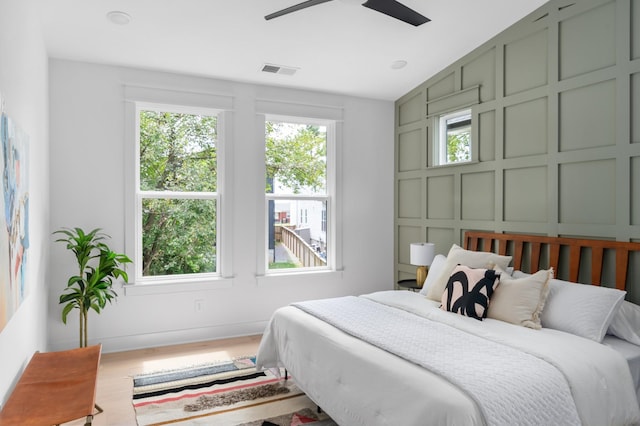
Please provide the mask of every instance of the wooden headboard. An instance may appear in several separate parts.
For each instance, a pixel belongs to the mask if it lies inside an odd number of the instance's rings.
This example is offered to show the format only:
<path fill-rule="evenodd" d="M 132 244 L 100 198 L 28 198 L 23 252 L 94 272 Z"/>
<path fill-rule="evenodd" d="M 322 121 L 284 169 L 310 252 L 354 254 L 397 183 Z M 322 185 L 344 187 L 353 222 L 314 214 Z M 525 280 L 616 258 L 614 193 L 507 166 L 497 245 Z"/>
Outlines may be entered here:
<path fill-rule="evenodd" d="M 591 278 L 589 284 L 602 285 L 603 270 L 607 253 L 615 253 L 611 267 L 615 268 L 615 287 L 622 290 L 626 290 L 627 278 L 629 271 L 629 260 L 631 252 L 640 252 L 640 243 L 590 239 L 554 237 L 534 235 L 514 234 L 504 234 L 475 231 L 466 231 L 463 244 L 465 249 L 477 251 L 494 252 L 501 255 L 509 255 L 513 256 L 512 266 L 517 270 L 522 270 L 526 272 L 534 272 L 542 268 L 553 267 L 557 277 L 566 276 L 568 281 L 579 282 L 580 271 L 588 268 L 587 278 Z M 568 257 L 568 261 L 563 262 L 563 255 Z"/>

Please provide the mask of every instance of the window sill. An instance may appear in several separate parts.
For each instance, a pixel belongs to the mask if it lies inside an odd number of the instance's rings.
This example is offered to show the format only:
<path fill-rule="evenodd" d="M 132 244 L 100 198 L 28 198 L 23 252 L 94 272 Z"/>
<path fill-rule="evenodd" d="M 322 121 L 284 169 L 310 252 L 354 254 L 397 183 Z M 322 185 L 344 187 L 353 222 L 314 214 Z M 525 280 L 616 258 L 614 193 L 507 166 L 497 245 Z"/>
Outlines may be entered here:
<path fill-rule="evenodd" d="M 432 165 L 428 166 L 428 169 L 446 168 L 459 166 L 470 165 L 479 164 L 479 160 L 473 160 L 469 161 L 461 162 L 444 164 Z"/>
<path fill-rule="evenodd" d="M 288 284 L 292 283 L 305 284 L 310 284 L 314 285 L 321 281 L 332 280 L 342 280 L 343 272 L 341 271 L 336 271 L 326 270 L 324 271 L 313 271 L 294 273 L 273 273 L 265 275 L 256 276 L 256 282 L 258 287 L 274 285 L 275 284 Z"/>
<path fill-rule="evenodd" d="M 231 288 L 233 283 L 233 278 L 226 278 L 216 277 L 216 278 L 177 280 L 169 282 L 151 282 L 135 284 L 125 284 L 123 287 L 125 296 L 141 296 L 163 294 L 206 291 L 215 290 L 225 288 Z"/>

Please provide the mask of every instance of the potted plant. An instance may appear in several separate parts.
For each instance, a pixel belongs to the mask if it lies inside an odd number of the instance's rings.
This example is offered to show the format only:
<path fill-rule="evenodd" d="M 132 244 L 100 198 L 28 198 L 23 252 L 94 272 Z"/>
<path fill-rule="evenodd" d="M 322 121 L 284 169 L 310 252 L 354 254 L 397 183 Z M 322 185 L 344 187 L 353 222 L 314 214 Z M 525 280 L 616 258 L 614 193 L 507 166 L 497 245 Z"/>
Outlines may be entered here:
<path fill-rule="evenodd" d="M 80 347 L 87 347 L 87 322 L 89 310 L 92 309 L 99 314 L 105 306 L 107 301 L 111 303 L 113 299 L 117 298 L 117 294 L 112 288 L 113 280 L 121 278 L 128 283 L 128 275 L 121 265 L 132 262 L 130 258 L 125 255 L 114 252 L 102 241 L 111 237 L 101 232 L 100 227 L 87 233 L 80 228 L 63 228 L 53 233 L 65 235 L 55 241 L 66 243 L 66 248 L 74 252 L 79 269 L 78 274 L 70 277 L 63 293 L 59 299 L 59 303 L 65 305 L 62 311 L 62 321 L 66 324 L 68 314 L 74 309 L 79 309 L 79 337 Z"/>

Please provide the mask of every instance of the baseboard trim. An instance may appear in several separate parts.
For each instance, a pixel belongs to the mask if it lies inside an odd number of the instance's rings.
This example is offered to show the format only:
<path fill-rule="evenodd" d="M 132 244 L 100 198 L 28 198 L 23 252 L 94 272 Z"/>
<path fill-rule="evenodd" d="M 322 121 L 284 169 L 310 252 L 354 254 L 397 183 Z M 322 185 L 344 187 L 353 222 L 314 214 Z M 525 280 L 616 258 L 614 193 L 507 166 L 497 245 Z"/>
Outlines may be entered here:
<path fill-rule="evenodd" d="M 89 345 L 102 343 L 102 353 L 110 353 L 141 349 L 221 339 L 262 334 L 267 326 L 268 320 L 248 323 L 236 324 L 166 331 L 134 335 L 110 337 L 106 338 L 89 339 Z M 55 351 L 77 347 L 77 339 L 69 340 L 50 342 L 50 350 Z"/>

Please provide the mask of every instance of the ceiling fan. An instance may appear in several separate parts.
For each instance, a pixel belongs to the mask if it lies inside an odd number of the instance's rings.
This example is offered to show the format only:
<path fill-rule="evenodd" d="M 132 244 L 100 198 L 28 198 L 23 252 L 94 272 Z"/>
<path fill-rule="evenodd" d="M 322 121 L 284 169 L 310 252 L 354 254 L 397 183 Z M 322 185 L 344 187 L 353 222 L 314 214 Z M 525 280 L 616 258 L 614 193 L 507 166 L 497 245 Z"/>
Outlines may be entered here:
<path fill-rule="evenodd" d="M 367 0 L 361 5 L 377 11 L 415 26 L 418 26 L 431 20 L 419 13 L 395 0 Z M 290 13 L 333 0 L 308 0 L 303 2 L 270 14 L 265 16 L 265 20 L 270 20 Z"/>

